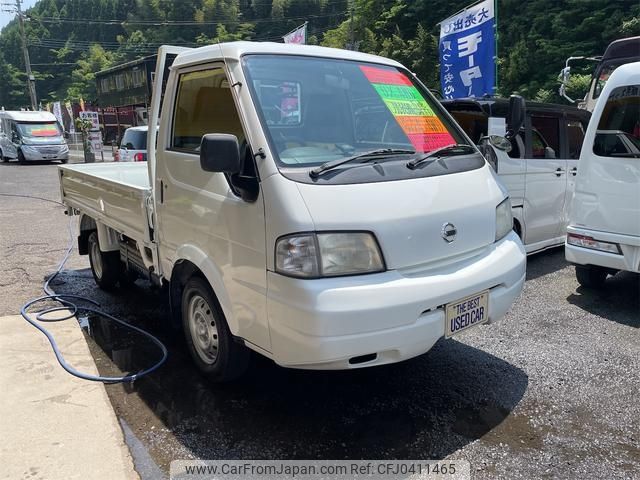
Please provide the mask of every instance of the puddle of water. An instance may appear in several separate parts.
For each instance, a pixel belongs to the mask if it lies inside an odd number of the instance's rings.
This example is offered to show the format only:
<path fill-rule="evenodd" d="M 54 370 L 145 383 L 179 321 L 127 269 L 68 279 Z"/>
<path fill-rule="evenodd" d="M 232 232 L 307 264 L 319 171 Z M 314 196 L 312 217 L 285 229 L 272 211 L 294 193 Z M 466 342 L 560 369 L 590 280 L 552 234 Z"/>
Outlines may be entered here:
<path fill-rule="evenodd" d="M 150 339 L 138 332 L 99 315 L 93 314 L 78 315 L 78 321 L 92 352 L 100 374 L 104 376 L 118 376 L 136 373 L 149 368 L 162 358 L 162 352 Z"/>

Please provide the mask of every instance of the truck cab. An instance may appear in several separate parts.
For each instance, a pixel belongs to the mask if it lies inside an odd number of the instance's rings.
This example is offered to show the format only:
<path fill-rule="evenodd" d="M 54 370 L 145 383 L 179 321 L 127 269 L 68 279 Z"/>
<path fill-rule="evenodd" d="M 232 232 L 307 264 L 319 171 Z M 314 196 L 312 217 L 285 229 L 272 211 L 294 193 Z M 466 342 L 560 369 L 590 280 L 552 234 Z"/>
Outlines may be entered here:
<path fill-rule="evenodd" d="M 606 83 L 594 110 L 592 120 L 587 130 L 581 155 L 567 233 L 565 252 L 567 260 L 576 265 L 576 277 L 582 286 L 590 288 L 601 288 L 607 277 L 621 271 L 640 273 L 640 61 L 623 65 L 616 69 Z"/>
<path fill-rule="evenodd" d="M 16 158 L 21 164 L 30 161 L 59 161 L 66 164 L 68 160 L 69 149 L 62 129 L 55 116 L 51 112 L 31 111 L 0 111 L 0 158 L 5 162 Z"/>
<path fill-rule="evenodd" d="M 589 112 L 573 107 L 527 101 L 524 125 L 511 139 L 511 150 L 507 152 L 487 144 L 485 150 L 491 163 L 510 194 L 514 220 L 514 228 L 523 241 L 527 253 L 533 253 L 564 244 L 569 204 L 573 193 L 583 139 L 590 117 Z M 504 133 L 508 127 L 507 122 L 509 102 L 505 99 L 456 99 L 441 102 L 475 143 L 480 143 L 485 136 L 492 133 Z M 492 132 L 494 122 L 502 131 Z"/>

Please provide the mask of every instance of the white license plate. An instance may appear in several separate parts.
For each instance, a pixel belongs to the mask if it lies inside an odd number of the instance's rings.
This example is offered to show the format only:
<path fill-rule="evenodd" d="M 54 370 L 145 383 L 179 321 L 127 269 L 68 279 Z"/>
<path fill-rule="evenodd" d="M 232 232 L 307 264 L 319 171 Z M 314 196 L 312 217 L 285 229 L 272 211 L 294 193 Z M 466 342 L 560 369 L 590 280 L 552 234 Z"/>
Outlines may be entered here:
<path fill-rule="evenodd" d="M 470 296 L 463 299 L 446 305 L 445 308 L 446 313 L 445 318 L 445 337 L 449 337 L 474 326 L 484 323 L 489 319 L 488 304 L 488 299 L 489 291 L 488 290 Z"/>

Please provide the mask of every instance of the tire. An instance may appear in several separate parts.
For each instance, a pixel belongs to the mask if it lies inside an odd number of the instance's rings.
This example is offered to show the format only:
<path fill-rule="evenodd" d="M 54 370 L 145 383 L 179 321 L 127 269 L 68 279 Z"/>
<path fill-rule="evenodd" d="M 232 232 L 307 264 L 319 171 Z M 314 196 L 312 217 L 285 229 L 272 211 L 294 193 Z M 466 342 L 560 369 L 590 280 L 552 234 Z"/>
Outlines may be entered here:
<path fill-rule="evenodd" d="M 581 286 L 586 288 L 597 289 L 602 288 L 608 275 L 607 269 L 595 266 L 576 266 L 576 278 Z"/>
<path fill-rule="evenodd" d="M 66 164 L 68 163 L 68 159 L 62 159 L 60 160 L 61 164 Z"/>
<path fill-rule="evenodd" d="M 242 375 L 247 370 L 250 354 L 249 350 L 245 346 L 238 343 L 233 339 L 221 308 L 210 287 L 206 281 L 199 277 L 192 277 L 187 281 L 182 294 L 182 306 L 181 310 L 183 331 L 188 349 L 194 362 L 200 371 L 210 380 L 214 382 L 224 382 L 232 380 Z"/>
<path fill-rule="evenodd" d="M 18 152 L 17 159 L 18 157 L 18 162 L 20 165 L 24 165 L 27 163 L 25 158 L 24 155 L 20 149 Z"/>
<path fill-rule="evenodd" d="M 113 290 L 119 280 L 121 269 L 120 255 L 119 252 L 104 252 L 100 251 L 98 236 L 95 230 L 88 236 L 88 248 L 91 270 L 95 281 L 100 288 L 107 291 Z"/>
<path fill-rule="evenodd" d="M 0 160 L 3 162 L 9 162 L 9 158 L 4 156 L 3 152 L 0 148 Z"/>

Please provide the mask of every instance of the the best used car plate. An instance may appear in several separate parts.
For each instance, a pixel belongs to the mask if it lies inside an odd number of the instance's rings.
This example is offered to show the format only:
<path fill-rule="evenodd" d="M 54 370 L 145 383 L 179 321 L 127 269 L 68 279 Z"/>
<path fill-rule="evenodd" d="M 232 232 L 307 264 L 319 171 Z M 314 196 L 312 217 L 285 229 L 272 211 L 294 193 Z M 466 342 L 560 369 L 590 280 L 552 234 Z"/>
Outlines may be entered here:
<path fill-rule="evenodd" d="M 488 297 L 489 291 L 488 290 L 469 296 L 463 299 L 446 305 L 445 308 L 446 313 L 445 320 L 445 337 L 449 337 L 474 326 L 484 323 L 489 319 L 488 304 Z"/>

